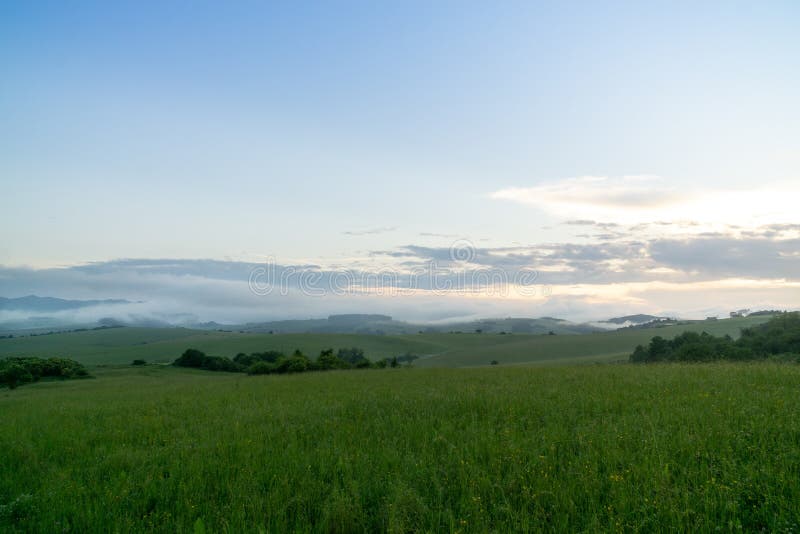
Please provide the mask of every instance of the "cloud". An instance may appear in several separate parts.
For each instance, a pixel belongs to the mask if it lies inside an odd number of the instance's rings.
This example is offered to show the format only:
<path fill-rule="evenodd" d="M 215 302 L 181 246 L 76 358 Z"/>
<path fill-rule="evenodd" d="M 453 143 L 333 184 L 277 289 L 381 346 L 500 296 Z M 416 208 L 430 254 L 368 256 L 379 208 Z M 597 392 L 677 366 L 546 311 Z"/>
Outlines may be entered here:
<path fill-rule="evenodd" d="M 510 201 L 532 206 L 556 216 L 570 219 L 567 224 L 587 225 L 597 220 L 629 225 L 648 223 L 670 226 L 674 225 L 703 227 L 733 225 L 749 228 L 771 224 L 791 224 L 796 222 L 796 199 L 800 194 L 800 187 L 793 183 L 770 184 L 748 189 L 730 189 L 678 188 L 664 179 L 653 176 L 598 177 L 587 176 L 562 180 L 529 187 L 512 187 L 489 193 L 492 199 Z"/>
<path fill-rule="evenodd" d="M 548 243 L 502 247 L 481 247 L 458 241 L 459 248 L 412 245 L 372 253 L 354 269 L 297 264 L 266 264 L 229 261 L 173 259 L 125 259 L 61 268 L 39 269 L 0 267 L 0 296 L 16 297 L 31 294 L 72 299 L 127 299 L 131 304 L 75 312 L 72 317 L 83 320 L 104 317 L 185 323 L 208 321 L 236 323 L 287 318 L 323 317 L 335 313 L 387 313 L 406 320 L 441 320 L 477 316 L 521 314 L 527 316 L 563 314 L 568 320 L 583 317 L 603 318 L 596 309 L 653 313 L 684 311 L 712 305 L 717 298 L 726 305 L 741 297 L 739 307 L 786 307 L 800 297 L 800 236 L 793 237 L 797 225 L 768 225 L 743 233 L 711 233 L 673 237 L 641 237 L 585 243 Z M 270 267 L 271 271 L 261 282 L 272 291 L 262 294 L 252 289 L 253 274 Z"/>
<path fill-rule="evenodd" d="M 430 232 L 420 232 L 418 235 L 422 237 L 433 237 L 451 239 L 458 239 L 460 236 L 456 234 L 450 234 Z"/>
<path fill-rule="evenodd" d="M 713 235 L 696 239 L 658 239 L 649 244 L 650 254 L 654 261 L 662 266 L 696 274 L 707 278 L 742 277 L 795 280 L 800 279 L 800 239 L 781 240 L 764 237 L 732 238 L 727 236 Z"/>
<path fill-rule="evenodd" d="M 587 176 L 573 178 L 531 187 L 512 187 L 493 192 L 490 197 L 494 199 L 507 200 L 536 206 L 546 210 L 577 214 L 586 213 L 586 208 L 590 208 L 596 213 L 612 212 L 618 209 L 644 211 L 659 207 L 673 205 L 685 199 L 685 195 L 666 185 L 662 179 L 656 177 L 628 176 L 617 178 Z M 593 223 L 594 221 L 579 219 L 577 223 Z"/>
<path fill-rule="evenodd" d="M 511 276 L 523 269 L 535 270 L 539 273 L 541 282 L 553 284 L 604 283 L 609 284 L 660 281 L 684 283 L 724 278 L 800 280 L 800 238 L 788 239 L 785 233 L 774 235 L 775 227 L 771 225 L 747 234 L 706 233 L 669 238 L 645 237 L 618 239 L 616 235 L 608 235 L 609 239 L 594 243 L 546 243 L 535 245 L 489 248 L 474 247 L 470 252 L 469 268 L 477 272 L 487 268 L 503 272 Z M 381 252 L 389 257 L 403 258 L 406 265 L 423 265 L 433 262 L 444 268 L 464 268 L 463 264 L 454 260 L 450 247 L 432 247 L 409 245 L 395 250 Z M 781 230 L 794 231 L 792 227 L 782 227 Z"/>
<path fill-rule="evenodd" d="M 343 235 L 354 236 L 374 235 L 379 234 L 392 232 L 397 230 L 397 227 L 379 227 L 375 228 L 353 231 L 347 231 L 343 232 Z"/>

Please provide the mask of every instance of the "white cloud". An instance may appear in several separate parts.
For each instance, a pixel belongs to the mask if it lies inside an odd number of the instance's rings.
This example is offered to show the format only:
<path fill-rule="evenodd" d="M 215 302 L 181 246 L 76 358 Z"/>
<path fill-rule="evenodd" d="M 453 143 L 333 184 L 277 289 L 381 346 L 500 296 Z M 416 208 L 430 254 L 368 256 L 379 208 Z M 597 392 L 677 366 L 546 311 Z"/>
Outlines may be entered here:
<path fill-rule="evenodd" d="M 774 223 L 790 223 L 796 221 L 796 199 L 800 197 L 800 186 L 793 183 L 769 184 L 749 189 L 725 189 L 683 188 L 670 184 L 667 180 L 653 176 L 598 177 L 587 176 L 557 181 L 530 187 L 515 187 L 498 190 L 489 195 L 491 199 L 504 200 L 530 205 L 557 216 L 571 219 L 608 221 L 625 224 L 634 224 L 659 221 L 679 224 L 685 231 L 686 221 L 693 221 L 693 231 L 697 233 L 727 225 L 736 225 L 745 228 Z"/>

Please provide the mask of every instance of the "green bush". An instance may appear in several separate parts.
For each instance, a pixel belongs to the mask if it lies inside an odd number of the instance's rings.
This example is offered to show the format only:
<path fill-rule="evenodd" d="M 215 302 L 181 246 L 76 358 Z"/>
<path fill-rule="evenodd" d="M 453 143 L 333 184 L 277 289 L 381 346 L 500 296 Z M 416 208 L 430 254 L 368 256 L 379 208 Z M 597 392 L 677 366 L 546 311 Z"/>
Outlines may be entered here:
<path fill-rule="evenodd" d="M 344 369 L 350 368 L 351 364 L 334 353 L 333 349 L 326 349 L 321 352 L 316 362 L 316 369 L 321 370 Z"/>
<path fill-rule="evenodd" d="M 351 365 L 356 366 L 359 362 L 364 361 L 368 361 L 365 356 L 363 350 L 359 348 L 354 347 L 349 349 L 343 348 L 339 349 L 337 353 L 337 357 L 345 362 L 349 363 Z"/>
<path fill-rule="evenodd" d="M 177 366 L 195 368 L 216 371 L 239 372 L 245 370 L 244 366 L 225 357 L 213 356 L 208 356 L 201 351 L 194 349 L 187 349 L 180 357 L 173 362 L 173 365 Z"/>
<path fill-rule="evenodd" d="M 45 359 L 33 357 L 15 357 L 0 360 L 0 385 L 5 385 L 12 389 L 22 384 L 38 381 L 42 378 L 57 378 L 61 379 L 82 378 L 90 376 L 87 370 L 79 363 L 69 359 L 61 358 L 51 358 Z"/>
<path fill-rule="evenodd" d="M 35 381 L 33 376 L 24 366 L 17 364 L 11 364 L 1 371 L 0 372 L 0 380 L 4 383 L 11 389 L 15 389 L 18 385 Z"/>
<path fill-rule="evenodd" d="M 226 357 L 210 356 L 196 349 L 188 349 L 172 363 L 177 366 L 217 371 L 242 372 L 252 375 L 298 373 L 302 372 L 341 369 L 359 369 L 397 367 L 403 362 L 410 363 L 419 357 L 410 353 L 389 359 L 373 362 L 366 358 L 363 349 L 355 348 L 341 348 L 336 353 L 331 349 L 322 350 L 317 358 L 312 361 L 299 350 L 295 350 L 291 356 L 287 357 L 282 353 L 274 350 L 251 354 L 239 353 L 232 360 Z"/>
<path fill-rule="evenodd" d="M 276 370 L 276 364 L 264 361 L 259 361 L 254 363 L 247 368 L 247 374 L 252 375 L 273 374 Z"/>
<path fill-rule="evenodd" d="M 240 353 L 235 356 L 233 360 L 234 362 L 247 368 L 257 362 L 263 361 L 264 362 L 274 363 L 286 357 L 282 352 L 271 350 L 270 351 L 260 352 L 255 352 L 250 354 Z"/>
<path fill-rule="evenodd" d="M 227 357 L 211 356 L 207 356 L 204 360 L 201 368 L 204 369 L 213 371 L 240 372 L 244 370 L 243 366 L 234 362 Z"/>
<path fill-rule="evenodd" d="M 195 349 L 188 349 L 172 364 L 177 366 L 197 368 L 201 368 L 206 357 L 205 353 Z"/>
<path fill-rule="evenodd" d="M 296 351 L 294 355 L 278 362 L 276 369 L 276 372 L 281 373 L 300 373 L 308 370 L 310 362 L 303 354 L 298 351 Z"/>
<path fill-rule="evenodd" d="M 718 360 L 738 361 L 764 359 L 782 355 L 800 353 L 800 312 L 780 314 L 762 325 L 744 329 L 740 338 L 735 341 L 729 336 L 717 337 L 707 333 L 685 332 L 670 340 L 657 336 L 653 337 L 648 346 L 638 345 L 630 357 L 630 361 L 636 363 L 664 362 L 669 361 L 702 362 Z"/>

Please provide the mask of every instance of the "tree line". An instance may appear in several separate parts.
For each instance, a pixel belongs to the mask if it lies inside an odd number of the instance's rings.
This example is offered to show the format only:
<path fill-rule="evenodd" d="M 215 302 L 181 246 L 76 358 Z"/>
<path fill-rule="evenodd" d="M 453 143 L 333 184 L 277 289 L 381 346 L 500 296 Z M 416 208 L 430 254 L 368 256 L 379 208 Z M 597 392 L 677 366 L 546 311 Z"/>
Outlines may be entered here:
<path fill-rule="evenodd" d="M 36 382 L 43 378 L 69 379 L 76 378 L 86 378 L 91 377 L 84 366 L 74 360 L 62 358 L 51 358 L 45 359 L 34 357 L 11 357 L 0 360 L 0 384 L 14 389 L 20 385 L 27 383 Z"/>
<path fill-rule="evenodd" d="M 279 351 L 272 350 L 247 354 L 239 353 L 232 359 L 225 357 L 207 355 L 198 349 L 188 349 L 172 364 L 176 366 L 201 369 L 213 371 L 244 372 L 251 375 L 272 374 L 284 374 L 314 371 L 400 367 L 403 363 L 410 364 L 417 356 L 410 354 L 372 361 L 365 357 L 363 349 L 354 348 L 341 348 L 336 352 L 331 348 L 322 350 L 316 359 L 310 359 L 298 349 L 288 356 Z"/>
<path fill-rule="evenodd" d="M 630 356 L 630 361 L 636 363 L 680 361 L 705 361 L 726 360 L 737 361 L 773 358 L 800 361 L 800 312 L 789 312 L 778 314 L 764 324 L 742 329 L 740 337 L 736 340 L 727 335 L 721 337 L 702 332 L 685 332 L 670 340 L 657 336 L 653 337 L 647 346 L 639 345 Z"/>

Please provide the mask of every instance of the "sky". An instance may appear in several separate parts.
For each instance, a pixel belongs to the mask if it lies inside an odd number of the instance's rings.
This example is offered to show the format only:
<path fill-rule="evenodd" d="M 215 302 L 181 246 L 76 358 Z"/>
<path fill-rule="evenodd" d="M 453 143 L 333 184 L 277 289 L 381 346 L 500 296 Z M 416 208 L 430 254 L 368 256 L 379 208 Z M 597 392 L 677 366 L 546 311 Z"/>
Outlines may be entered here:
<path fill-rule="evenodd" d="M 0 3 L 0 296 L 14 297 L 33 293 L 66 298 L 123 298 L 139 302 L 142 314 L 190 313 L 199 319 L 229 321 L 317 316 L 352 311 L 388 312 L 407 319 L 442 320 L 468 317 L 558 315 L 577 320 L 640 312 L 700 316 L 742 307 L 797 307 L 800 295 L 800 99 L 800 5 L 795 2 L 37 2 Z M 308 292 L 299 279 L 287 281 L 287 295 L 259 294 L 252 277 L 263 265 L 277 265 L 277 272 L 350 273 L 350 294 Z M 364 289 L 363 277 L 388 272 L 403 295 Z M 488 272 L 504 280 L 505 292 L 487 291 L 476 280 Z M 465 277 L 453 287 L 439 288 L 432 271 Z M 520 285 L 520 273 L 529 273 L 536 281 Z"/>

